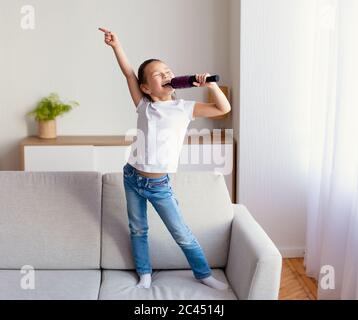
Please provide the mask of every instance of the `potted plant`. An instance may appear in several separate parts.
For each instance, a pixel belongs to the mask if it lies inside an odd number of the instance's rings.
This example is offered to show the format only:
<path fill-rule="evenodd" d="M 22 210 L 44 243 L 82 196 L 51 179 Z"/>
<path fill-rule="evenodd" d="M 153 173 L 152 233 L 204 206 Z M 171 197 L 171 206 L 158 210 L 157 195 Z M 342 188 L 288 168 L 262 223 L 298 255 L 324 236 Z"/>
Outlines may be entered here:
<path fill-rule="evenodd" d="M 59 98 L 58 93 L 51 93 L 50 95 L 40 100 L 36 106 L 36 108 L 26 114 L 30 116 L 34 116 L 36 121 L 38 121 L 38 135 L 40 138 L 49 139 L 56 138 L 56 117 L 68 112 L 74 107 L 79 105 L 79 103 L 75 101 L 70 101 L 67 103 L 62 102 Z"/>

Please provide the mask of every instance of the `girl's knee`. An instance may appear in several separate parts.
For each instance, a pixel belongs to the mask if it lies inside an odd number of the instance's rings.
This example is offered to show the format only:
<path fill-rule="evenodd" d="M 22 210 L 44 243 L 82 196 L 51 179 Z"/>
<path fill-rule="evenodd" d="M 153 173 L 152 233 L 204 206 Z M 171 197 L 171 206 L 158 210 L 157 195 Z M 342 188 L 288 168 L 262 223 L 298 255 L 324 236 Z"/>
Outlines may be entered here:
<path fill-rule="evenodd" d="M 177 243 L 177 244 L 181 246 L 190 245 L 194 243 L 196 243 L 196 239 L 189 229 L 187 229 L 187 230 L 179 232 L 174 235 L 175 240 Z"/>
<path fill-rule="evenodd" d="M 133 236 L 147 236 L 148 232 L 148 227 L 136 227 L 131 225 L 129 226 L 130 232 L 130 234 Z"/>

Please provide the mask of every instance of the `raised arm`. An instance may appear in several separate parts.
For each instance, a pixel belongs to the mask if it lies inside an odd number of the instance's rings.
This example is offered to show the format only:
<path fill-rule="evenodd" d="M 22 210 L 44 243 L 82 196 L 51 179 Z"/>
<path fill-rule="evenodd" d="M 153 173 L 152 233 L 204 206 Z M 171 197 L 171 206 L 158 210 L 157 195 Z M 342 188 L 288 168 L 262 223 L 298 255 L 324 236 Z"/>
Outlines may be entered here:
<path fill-rule="evenodd" d="M 136 75 L 128 60 L 116 34 L 108 30 L 103 28 L 99 28 L 99 30 L 105 33 L 105 43 L 111 47 L 112 47 L 119 65 L 123 74 L 126 78 L 129 90 L 133 101 L 136 107 L 137 107 L 143 95 L 138 84 L 138 80 Z"/>

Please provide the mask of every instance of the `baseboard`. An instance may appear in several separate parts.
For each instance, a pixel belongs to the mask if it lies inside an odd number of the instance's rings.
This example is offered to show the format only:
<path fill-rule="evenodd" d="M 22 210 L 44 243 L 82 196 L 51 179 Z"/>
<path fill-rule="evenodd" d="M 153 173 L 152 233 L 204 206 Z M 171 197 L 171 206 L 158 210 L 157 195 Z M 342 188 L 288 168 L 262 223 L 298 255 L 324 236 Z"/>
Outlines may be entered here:
<path fill-rule="evenodd" d="M 305 251 L 305 247 L 278 247 L 279 250 L 283 258 L 300 258 L 304 257 Z"/>

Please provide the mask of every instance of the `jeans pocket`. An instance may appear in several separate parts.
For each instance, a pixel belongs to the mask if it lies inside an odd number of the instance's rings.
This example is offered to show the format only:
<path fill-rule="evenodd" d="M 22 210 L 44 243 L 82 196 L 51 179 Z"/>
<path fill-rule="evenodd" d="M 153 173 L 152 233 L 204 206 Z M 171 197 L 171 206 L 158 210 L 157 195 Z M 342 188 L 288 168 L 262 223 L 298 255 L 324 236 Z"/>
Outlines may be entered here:
<path fill-rule="evenodd" d="M 157 189 L 168 188 L 169 185 L 168 180 L 169 179 L 165 179 L 161 181 L 153 181 L 148 183 L 148 189 Z"/>
<path fill-rule="evenodd" d="M 133 171 L 135 170 L 127 165 L 126 164 L 123 168 L 123 174 L 125 178 L 129 178 L 133 176 L 135 172 Z"/>

